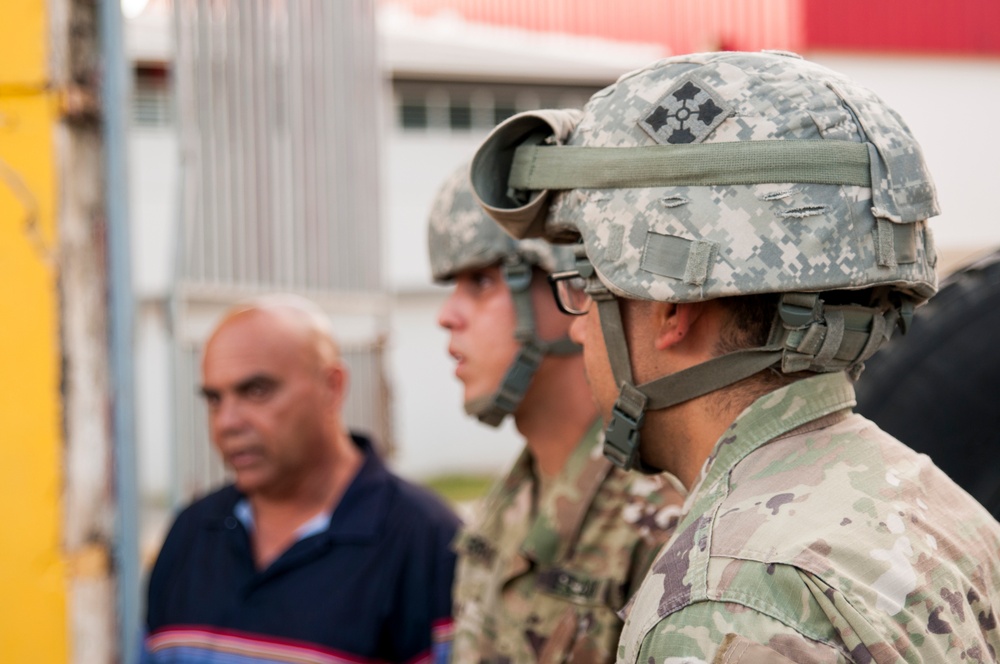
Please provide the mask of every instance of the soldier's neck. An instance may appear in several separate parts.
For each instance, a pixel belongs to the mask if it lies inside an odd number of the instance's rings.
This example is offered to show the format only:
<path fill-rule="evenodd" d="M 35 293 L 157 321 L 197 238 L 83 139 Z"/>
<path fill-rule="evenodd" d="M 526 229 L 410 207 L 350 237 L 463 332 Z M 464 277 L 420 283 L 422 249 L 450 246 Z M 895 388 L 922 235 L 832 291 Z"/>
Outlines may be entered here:
<path fill-rule="evenodd" d="M 550 380 L 534 385 L 514 416 L 516 427 L 524 438 L 528 449 L 534 458 L 537 471 L 553 477 L 558 475 L 575 448 L 596 420 L 598 413 L 583 375 L 581 362 L 579 377 L 572 371 L 559 371 L 556 380 Z"/>
<path fill-rule="evenodd" d="M 646 423 L 641 433 L 643 458 L 646 463 L 674 474 L 689 491 L 698 480 L 704 464 L 720 438 L 742 410 L 744 406 L 722 401 L 710 394 L 661 410 L 646 412 Z"/>

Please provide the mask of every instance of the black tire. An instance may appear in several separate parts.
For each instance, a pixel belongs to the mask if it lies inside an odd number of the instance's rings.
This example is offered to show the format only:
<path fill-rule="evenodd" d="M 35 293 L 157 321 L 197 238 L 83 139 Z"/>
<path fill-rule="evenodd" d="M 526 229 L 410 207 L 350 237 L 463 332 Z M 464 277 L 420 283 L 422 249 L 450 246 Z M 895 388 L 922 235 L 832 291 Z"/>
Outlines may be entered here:
<path fill-rule="evenodd" d="M 989 510 L 995 518 L 1000 519 L 1000 250 L 957 272 L 943 282 L 940 292 L 916 313 L 911 331 L 906 335 L 898 335 L 869 361 L 857 384 L 858 411 L 910 447 L 931 457 L 935 463 Z"/>

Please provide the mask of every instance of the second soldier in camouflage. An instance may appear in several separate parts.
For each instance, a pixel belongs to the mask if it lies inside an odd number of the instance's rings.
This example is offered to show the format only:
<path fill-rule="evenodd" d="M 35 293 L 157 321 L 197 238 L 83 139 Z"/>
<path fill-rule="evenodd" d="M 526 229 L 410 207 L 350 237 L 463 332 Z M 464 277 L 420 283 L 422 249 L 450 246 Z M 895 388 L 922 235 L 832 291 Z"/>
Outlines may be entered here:
<path fill-rule="evenodd" d="M 586 384 L 579 348 L 565 337 L 571 319 L 557 310 L 544 275 L 574 265 L 573 249 L 535 240 L 516 242 L 489 220 L 473 200 L 464 166 L 443 185 L 430 218 L 429 244 L 434 279 L 452 283 L 454 289 L 439 313 L 439 323 L 450 332 L 449 351 L 456 361 L 456 375 L 464 383 L 467 412 L 494 426 L 509 414 L 527 444 L 507 476 L 494 487 L 456 543 L 459 558 L 455 589 L 455 635 L 452 661 L 462 663 L 578 662 L 582 664 L 613 661 L 622 622 L 617 613 L 644 575 L 656 551 L 674 530 L 683 497 L 678 484 L 665 476 L 645 478 L 616 469 L 601 453 L 602 433 L 597 411 Z"/>

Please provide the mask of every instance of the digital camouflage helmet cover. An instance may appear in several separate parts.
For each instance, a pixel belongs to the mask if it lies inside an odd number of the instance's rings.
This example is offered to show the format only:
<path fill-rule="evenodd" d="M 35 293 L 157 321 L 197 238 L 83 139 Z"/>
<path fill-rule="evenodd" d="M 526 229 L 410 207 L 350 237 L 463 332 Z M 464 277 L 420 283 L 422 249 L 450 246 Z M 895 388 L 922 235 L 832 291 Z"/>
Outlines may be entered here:
<path fill-rule="evenodd" d="M 700 53 L 669 58 L 631 73 L 592 97 L 578 122 L 556 110 L 521 114 L 497 127 L 475 155 L 472 171 L 475 192 L 491 216 L 515 237 L 543 237 L 562 242 L 581 241 L 587 257 L 581 271 L 597 304 L 614 374 L 621 391 L 606 434 L 606 454 L 624 468 L 638 465 L 638 434 L 646 410 L 664 408 L 716 390 L 770 367 L 785 373 L 847 371 L 856 376 L 897 325 L 905 331 L 915 307 L 936 292 L 935 255 L 926 219 L 939 213 L 934 187 L 916 140 L 898 115 L 874 94 L 841 75 L 790 53 Z M 767 345 L 728 354 L 636 387 L 631 375 L 617 297 L 681 303 L 764 293 L 781 294 Z M 858 291 L 855 301 L 823 297 L 831 291 Z"/>

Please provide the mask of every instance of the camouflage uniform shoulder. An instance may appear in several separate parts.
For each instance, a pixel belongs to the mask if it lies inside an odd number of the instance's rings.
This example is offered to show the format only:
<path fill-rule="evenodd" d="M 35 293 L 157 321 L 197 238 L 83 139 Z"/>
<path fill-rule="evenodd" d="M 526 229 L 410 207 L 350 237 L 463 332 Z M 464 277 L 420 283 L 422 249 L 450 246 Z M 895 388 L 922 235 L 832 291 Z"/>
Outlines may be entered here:
<path fill-rule="evenodd" d="M 461 555 L 463 551 L 476 557 L 492 558 L 501 541 L 512 534 L 504 525 L 512 519 L 526 520 L 530 517 L 531 505 L 527 498 L 531 496 L 532 474 L 532 465 L 531 456 L 527 449 L 523 449 L 506 474 L 492 485 L 487 494 L 474 509 L 472 517 L 461 529 L 456 538 L 455 547 Z"/>
<path fill-rule="evenodd" d="M 623 470 L 616 467 L 611 470 L 600 494 L 595 499 L 594 509 L 613 513 L 620 524 L 620 535 L 634 539 L 633 562 L 624 593 L 625 598 L 630 598 L 638 589 L 661 549 L 673 535 L 685 511 L 687 492 L 677 478 L 668 473 L 648 475 Z"/>
<path fill-rule="evenodd" d="M 760 399 L 720 440 L 711 466 L 695 493 L 691 514 L 681 522 L 677 536 L 656 562 L 631 609 L 622 642 L 625 662 L 660 652 L 685 652 L 709 661 L 729 630 L 764 644 L 781 635 L 794 661 L 830 661 L 831 653 L 859 661 L 880 660 L 887 654 L 917 661 L 956 661 L 970 654 L 1000 651 L 1000 638 L 994 616 L 1000 612 L 1000 569 L 995 554 L 1000 546 L 1000 527 L 985 511 L 933 465 L 843 406 L 852 402 L 831 400 L 828 414 L 818 407 L 820 393 L 835 394 L 836 376 L 812 378 L 792 390 Z M 804 641 L 827 644 L 830 650 L 810 660 L 789 645 Z M 714 605 L 717 618 L 702 625 L 705 603 Z M 773 423 L 785 421 L 788 431 L 782 431 Z"/>
<path fill-rule="evenodd" d="M 656 550 L 669 538 L 681 510 L 682 494 L 670 481 L 660 477 L 645 478 L 615 470 L 603 455 L 601 425 L 597 421 L 575 449 L 561 473 L 539 497 L 534 515 L 524 509 L 526 498 L 537 484 L 530 471 L 530 459 L 522 458 L 491 498 L 490 525 L 473 529 L 459 547 L 459 570 L 456 588 L 456 628 L 454 662 L 503 661 L 612 661 L 622 625 L 618 612 L 644 573 Z"/>
<path fill-rule="evenodd" d="M 667 474 L 645 476 L 616 469 L 603 455 L 603 429 L 598 421 L 591 429 L 568 461 L 562 475 L 541 503 L 539 520 L 558 542 L 558 551 L 549 554 L 536 548 L 534 552 L 542 564 L 579 555 L 588 548 L 588 533 L 601 533 L 600 548 L 606 552 L 614 550 L 636 554 L 647 549 L 653 554 L 672 534 L 681 514 L 686 493 L 679 481 Z M 637 573 L 643 574 L 651 559 Z"/>

